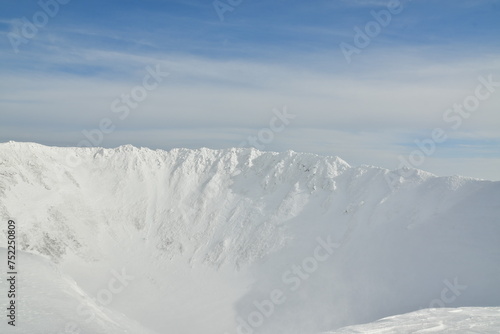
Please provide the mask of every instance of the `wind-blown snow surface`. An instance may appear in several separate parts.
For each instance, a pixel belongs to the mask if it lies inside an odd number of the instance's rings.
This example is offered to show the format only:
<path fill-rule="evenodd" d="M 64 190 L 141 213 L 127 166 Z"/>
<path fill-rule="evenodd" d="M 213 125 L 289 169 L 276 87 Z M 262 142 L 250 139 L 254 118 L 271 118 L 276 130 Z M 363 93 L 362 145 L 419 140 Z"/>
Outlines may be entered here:
<path fill-rule="evenodd" d="M 147 333 L 240 333 L 318 333 L 429 307 L 500 306 L 500 182 L 481 181 L 460 177 L 437 177 L 419 170 L 405 178 L 387 170 L 368 166 L 353 168 L 339 158 L 289 152 L 279 153 L 261 152 L 253 149 L 201 150 L 176 149 L 167 152 L 125 146 L 116 149 L 44 147 L 35 143 L 0 143 L 0 217 L 4 234 L 8 218 L 17 221 L 18 248 L 34 255 L 20 254 L 19 319 L 15 333 L 65 333 L 60 319 L 78 324 L 83 333 L 114 332 Z M 48 314 L 30 306 L 53 302 L 54 306 Z M 58 294 L 56 286 L 47 283 L 51 278 L 64 281 Z M 116 285 L 116 273 L 122 273 L 127 279 L 125 284 Z M 388 187 L 387 178 L 398 181 Z M 1 238 L 0 247 L 5 247 L 6 238 Z"/>
<path fill-rule="evenodd" d="M 498 334 L 500 330 L 500 308 L 486 308 L 458 308 L 450 309 L 446 308 L 434 309 L 429 309 L 385 318 L 373 323 L 346 327 L 334 332 L 324 333 L 325 334 L 411 334 L 438 333 L 448 333 L 453 334 L 457 333 Z"/>

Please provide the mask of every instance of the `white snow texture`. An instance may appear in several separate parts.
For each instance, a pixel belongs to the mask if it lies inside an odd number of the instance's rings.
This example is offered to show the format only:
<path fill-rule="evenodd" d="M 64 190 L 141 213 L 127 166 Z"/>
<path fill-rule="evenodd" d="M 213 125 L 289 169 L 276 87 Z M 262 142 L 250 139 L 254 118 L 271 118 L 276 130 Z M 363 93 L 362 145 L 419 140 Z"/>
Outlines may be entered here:
<path fill-rule="evenodd" d="M 461 177 L 438 177 L 422 171 L 394 171 L 368 166 L 352 167 L 339 158 L 292 152 L 274 153 L 248 149 L 175 149 L 168 151 L 123 146 L 115 149 L 46 147 L 38 144 L 9 142 L 0 144 L 0 261 L 6 264 L 7 222 L 10 218 L 17 223 L 17 327 L 7 325 L 8 318 L 2 315 L 0 332 L 36 334 L 58 333 L 258 334 L 377 333 L 500 333 L 500 183 Z M 1 266 L 0 307 L 5 310 L 8 302 L 5 264 Z"/>

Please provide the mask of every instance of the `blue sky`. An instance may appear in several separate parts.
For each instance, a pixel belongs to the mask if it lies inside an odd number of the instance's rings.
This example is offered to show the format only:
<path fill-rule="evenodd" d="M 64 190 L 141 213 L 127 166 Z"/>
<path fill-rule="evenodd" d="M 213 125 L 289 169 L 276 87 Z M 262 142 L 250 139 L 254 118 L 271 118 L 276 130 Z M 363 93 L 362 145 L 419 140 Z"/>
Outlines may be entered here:
<path fill-rule="evenodd" d="M 30 141 L 59 146 L 78 146 L 105 119 L 111 120 L 114 131 L 95 137 L 99 146 L 112 147 L 125 144 L 155 148 L 200 147 L 223 148 L 249 144 L 248 136 L 266 135 L 276 111 L 285 109 L 295 117 L 283 128 L 257 146 L 273 151 L 292 150 L 339 156 L 353 165 L 368 164 L 394 169 L 400 167 L 401 156 L 407 160 L 418 147 L 414 141 L 432 139 L 432 130 L 442 128 L 448 137 L 416 167 L 441 175 L 458 174 L 500 181 L 500 86 L 454 127 L 443 119 L 447 109 L 466 100 L 480 84 L 479 77 L 500 81 L 500 46 L 498 40 L 500 29 L 500 1 L 483 0 L 443 1 L 416 0 L 395 2 L 398 13 L 389 12 L 390 20 L 385 26 L 376 22 L 372 13 L 388 12 L 391 1 L 372 0 L 336 1 L 220 1 L 218 6 L 228 6 L 221 22 L 213 1 L 98 1 L 60 0 L 57 13 L 50 18 L 36 1 L 3 1 L 0 6 L 0 141 Z M 122 120 L 112 108 L 113 101 L 141 86 L 149 68 L 157 68 L 168 74 Z M 373 31 L 366 47 L 356 47 L 355 27 L 366 33 L 367 26 L 379 24 L 379 31 Z M 341 42 L 357 48 L 359 52 L 351 54 L 349 63 L 340 48 Z M 37 32 L 29 36 L 26 23 L 38 20 Z M 45 4 L 54 4 L 54 0 L 40 0 Z"/>

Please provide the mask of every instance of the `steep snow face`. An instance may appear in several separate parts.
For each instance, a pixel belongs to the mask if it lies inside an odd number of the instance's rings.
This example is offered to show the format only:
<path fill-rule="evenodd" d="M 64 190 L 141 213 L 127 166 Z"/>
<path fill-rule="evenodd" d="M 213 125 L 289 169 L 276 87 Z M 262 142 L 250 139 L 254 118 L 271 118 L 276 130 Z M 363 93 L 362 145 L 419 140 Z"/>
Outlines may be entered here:
<path fill-rule="evenodd" d="M 199 150 L 176 149 L 166 152 L 126 146 L 115 149 L 45 147 L 34 143 L 0 143 L 0 219 L 15 219 L 18 226 L 18 248 L 48 258 L 90 298 L 99 303 L 99 293 L 108 286 L 113 273 L 125 271 L 133 280 L 102 307 L 126 316 L 159 333 L 315 333 L 428 307 L 495 306 L 500 305 L 500 183 L 455 177 L 440 178 L 418 170 L 409 177 L 399 177 L 398 173 L 372 167 L 352 167 L 338 158 L 288 152 L 281 153 L 261 152 L 253 149 Z M 397 180 L 390 188 L 386 179 Z"/>

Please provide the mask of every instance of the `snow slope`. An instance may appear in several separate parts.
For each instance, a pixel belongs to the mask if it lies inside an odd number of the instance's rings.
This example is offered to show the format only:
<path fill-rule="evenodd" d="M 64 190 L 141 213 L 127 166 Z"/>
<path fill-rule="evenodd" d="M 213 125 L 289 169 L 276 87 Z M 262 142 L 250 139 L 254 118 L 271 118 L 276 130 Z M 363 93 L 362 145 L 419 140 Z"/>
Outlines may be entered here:
<path fill-rule="evenodd" d="M 0 325 L 1 333 L 25 334 L 42 333 L 47 334 L 72 333 L 147 334 L 154 334 L 118 312 L 108 309 L 94 300 L 78 287 L 74 280 L 60 272 L 57 266 L 40 256 L 22 252 L 19 256 L 22 270 L 18 276 L 17 287 L 18 295 L 16 308 L 17 314 L 16 327 L 8 326 L 3 318 Z M 2 293 L 1 308 L 4 311 L 7 307 L 4 291 L 7 291 L 7 284 L 3 278 L 0 285 Z M 6 259 L 6 248 L 0 248 L 0 255 L 2 259 Z"/>
<path fill-rule="evenodd" d="M 407 314 L 389 317 L 380 320 L 373 323 L 346 327 L 336 331 L 323 334 L 354 334 L 358 333 L 371 334 L 404 334 L 443 333 L 459 333 L 498 334 L 500 330 L 500 308 L 460 308 L 452 309 L 443 308 L 439 309 L 428 309 Z"/>
<path fill-rule="evenodd" d="M 35 143 L 0 143 L 0 220 L 15 219 L 18 226 L 18 247 L 26 252 L 44 257 L 89 298 L 95 298 L 109 283 L 114 273 L 124 271 L 135 278 L 103 307 L 112 314 L 122 314 L 152 331 L 160 333 L 316 333 L 429 307 L 500 306 L 500 183 L 457 177 L 436 177 L 420 170 L 404 178 L 395 171 L 366 166 L 353 168 L 339 158 L 291 152 L 261 152 L 253 149 L 199 150 L 176 149 L 165 151 L 125 146 L 116 149 L 44 147 Z M 388 187 L 387 178 L 397 181 Z M 6 247 L 3 237 L 0 247 Z"/>

